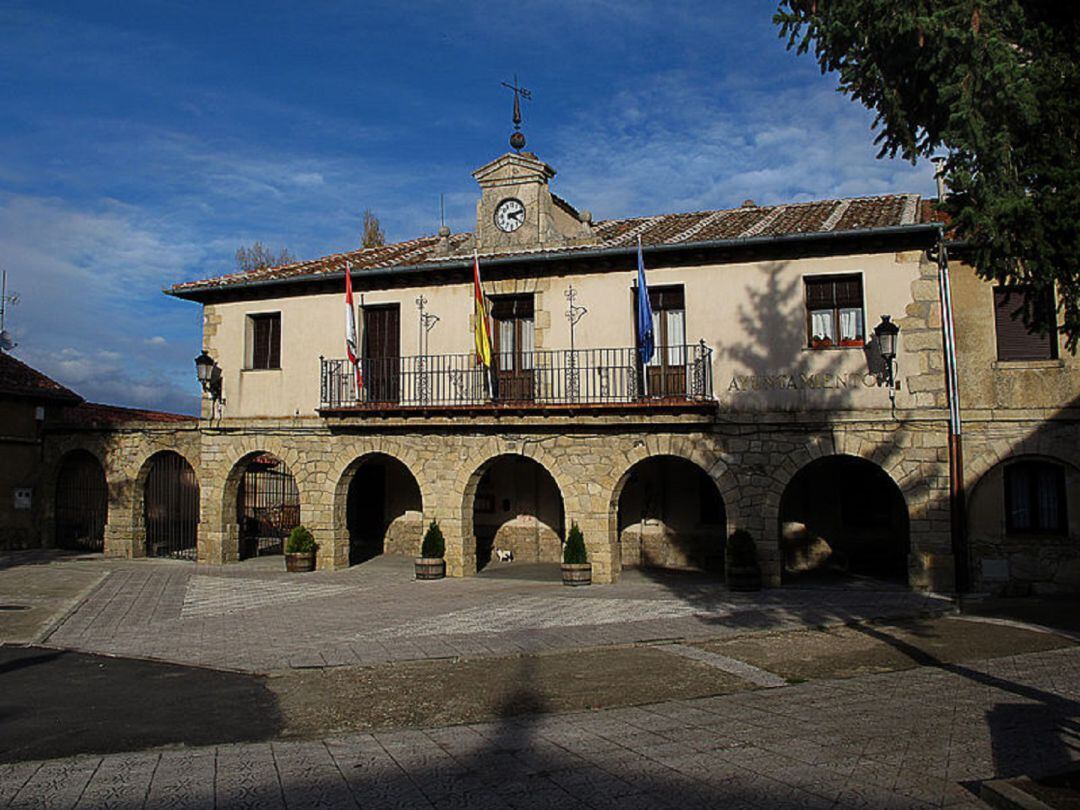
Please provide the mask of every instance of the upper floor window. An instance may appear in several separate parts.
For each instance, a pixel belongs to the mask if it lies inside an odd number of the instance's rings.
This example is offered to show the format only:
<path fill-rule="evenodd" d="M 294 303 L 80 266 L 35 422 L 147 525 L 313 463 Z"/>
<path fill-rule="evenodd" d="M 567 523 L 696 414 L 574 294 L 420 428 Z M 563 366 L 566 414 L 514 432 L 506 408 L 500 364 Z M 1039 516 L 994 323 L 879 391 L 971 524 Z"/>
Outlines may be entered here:
<path fill-rule="evenodd" d="M 865 343 L 862 277 L 857 274 L 805 278 L 808 343 L 809 347 L 817 349 L 840 347 L 862 347 Z"/>
<path fill-rule="evenodd" d="M 994 288 L 994 312 L 998 359 L 1002 361 L 1019 360 L 1045 360 L 1058 358 L 1056 332 L 1052 327 L 1046 334 L 1031 330 L 1024 323 L 1023 313 L 1025 298 L 1025 288 L 1021 286 L 999 286 Z M 1037 313 L 1052 323 L 1055 319 L 1052 295 L 1039 304 L 1041 312 Z"/>
<path fill-rule="evenodd" d="M 1067 529 L 1065 474 L 1062 466 L 1042 461 L 1023 461 L 1010 464 L 1004 469 L 1006 525 L 1007 533 L 1035 533 L 1064 534 Z"/>
<path fill-rule="evenodd" d="M 280 369 L 281 317 L 279 312 L 247 315 L 246 329 L 245 366 L 248 369 Z"/>

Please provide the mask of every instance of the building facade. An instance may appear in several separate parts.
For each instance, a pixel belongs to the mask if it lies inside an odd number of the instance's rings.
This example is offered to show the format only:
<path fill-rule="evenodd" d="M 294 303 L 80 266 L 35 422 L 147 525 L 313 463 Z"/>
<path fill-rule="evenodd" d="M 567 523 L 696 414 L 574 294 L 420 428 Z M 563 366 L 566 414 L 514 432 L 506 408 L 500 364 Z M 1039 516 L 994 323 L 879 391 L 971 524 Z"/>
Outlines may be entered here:
<path fill-rule="evenodd" d="M 175 285 L 169 293 L 202 306 L 204 349 L 215 363 L 199 422 L 56 430 L 47 448 L 54 471 L 75 451 L 96 453 L 109 484 L 105 553 L 122 556 L 169 555 L 223 563 L 278 549 L 286 529 L 300 521 L 316 534 L 320 568 L 342 568 L 378 553 L 416 554 L 424 525 L 437 519 L 446 537 L 448 573 L 467 576 L 491 564 L 494 550 L 512 550 L 516 561 L 555 561 L 572 521 L 583 530 L 596 582 L 614 582 L 625 567 L 720 571 L 725 539 L 737 527 L 753 534 L 767 581 L 776 586 L 826 567 L 948 592 L 956 579 L 951 517 L 948 418 L 936 248 L 940 232 L 915 194 L 596 221 L 552 192 L 553 169 L 529 153 L 508 153 L 473 173 L 480 187 L 475 232 L 437 235 L 286 266 Z M 952 268 L 965 448 L 970 572 L 977 588 L 1050 591 L 1080 586 L 1080 435 L 1077 418 L 1080 369 L 1057 335 L 1042 339 L 1017 330 L 1007 296 L 955 261 Z M 656 351 L 644 365 L 635 353 L 638 239 L 647 269 Z M 478 257 L 495 356 L 490 370 L 475 360 L 473 257 Z M 358 370 L 344 357 L 344 274 L 351 275 L 361 339 Z M 893 376 L 873 331 L 885 314 L 901 328 Z"/>

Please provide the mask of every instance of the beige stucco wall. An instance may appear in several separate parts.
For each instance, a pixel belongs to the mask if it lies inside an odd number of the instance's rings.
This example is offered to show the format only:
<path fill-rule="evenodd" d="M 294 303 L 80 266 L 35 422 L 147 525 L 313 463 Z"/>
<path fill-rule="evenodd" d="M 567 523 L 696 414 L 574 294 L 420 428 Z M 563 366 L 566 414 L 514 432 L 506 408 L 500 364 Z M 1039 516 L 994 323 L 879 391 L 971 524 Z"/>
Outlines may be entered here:
<path fill-rule="evenodd" d="M 866 330 L 869 334 L 884 313 L 900 321 L 919 290 L 927 265 L 918 253 L 883 253 L 851 256 L 674 268 L 658 267 L 648 270 L 650 286 L 682 284 L 686 293 L 686 342 L 704 340 L 713 352 L 714 390 L 723 410 L 791 410 L 887 408 L 888 397 L 872 374 L 881 369 L 875 348 L 814 350 L 807 349 L 803 277 L 863 273 Z M 344 357 L 343 294 L 321 294 L 206 306 L 205 342 L 224 372 L 225 418 L 312 415 L 319 403 L 319 357 Z M 575 343 L 578 348 L 625 348 L 633 346 L 633 269 L 622 271 L 544 278 L 484 281 L 487 294 L 531 293 L 535 296 L 536 349 L 570 348 L 565 295 L 570 283 L 578 292 L 577 303 L 589 310 L 577 325 Z M 441 319 L 429 335 L 429 354 L 466 354 L 472 351 L 472 298 L 468 283 L 365 292 L 358 295 L 364 305 L 400 304 L 402 357 L 419 354 L 417 296 L 427 297 L 427 310 Z M 281 311 L 281 370 L 243 370 L 246 315 Z M 920 365 L 921 342 L 908 349 L 906 330 L 901 332 L 899 370 L 903 378 L 935 371 Z M 932 398 L 922 402 L 918 390 L 902 383 L 896 401 L 899 409 L 935 404 Z"/>

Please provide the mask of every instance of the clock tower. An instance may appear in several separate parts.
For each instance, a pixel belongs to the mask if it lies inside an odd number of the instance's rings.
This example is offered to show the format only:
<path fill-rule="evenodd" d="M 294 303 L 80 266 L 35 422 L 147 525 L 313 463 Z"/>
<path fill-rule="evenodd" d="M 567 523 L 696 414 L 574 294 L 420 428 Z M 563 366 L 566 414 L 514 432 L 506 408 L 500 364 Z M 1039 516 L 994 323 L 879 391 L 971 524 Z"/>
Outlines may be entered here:
<path fill-rule="evenodd" d="M 481 188 L 481 197 L 477 205 L 476 241 L 478 250 L 485 252 L 507 252 L 592 244 L 598 241 L 592 229 L 591 215 L 586 211 L 580 212 L 550 191 L 549 182 L 555 175 L 555 170 L 530 152 L 508 152 L 472 173 Z"/>

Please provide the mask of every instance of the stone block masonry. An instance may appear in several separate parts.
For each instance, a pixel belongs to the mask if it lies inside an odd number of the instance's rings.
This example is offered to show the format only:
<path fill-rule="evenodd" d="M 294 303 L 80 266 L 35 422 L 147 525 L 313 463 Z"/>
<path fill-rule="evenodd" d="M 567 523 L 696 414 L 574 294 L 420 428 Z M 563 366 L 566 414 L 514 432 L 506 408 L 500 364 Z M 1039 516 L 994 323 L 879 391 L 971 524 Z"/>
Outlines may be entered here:
<path fill-rule="evenodd" d="M 576 520 L 584 535 L 596 583 L 616 581 L 622 569 L 618 521 L 619 495 L 637 463 L 656 457 L 676 457 L 693 463 L 712 479 L 723 501 L 727 534 L 740 527 L 754 535 L 767 584 L 780 584 L 779 508 L 784 489 L 798 471 L 817 458 L 841 454 L 863 458 L 883 468 L 904 495 L 910 519 L 913 580 L 929 588 L 948 589 L 920 561 L 948 558 L 948 479 L 944 414 L 922 412 L 916 417 L 893 420 L 872 415 L 808 424 L 756 416 L 752 422 L 710 417 L 527 417 L 513 418 L 360 420 L 338 426 L 315 419 L 237 420 L 167 430 L 130 426 L 123 430 L 72 432 L 51 436 L 46 454 L 55 471 L 66 451 L 83 446 L 103 460 L 110 493 L 106 555 L 134 558 L 145 554 L 143 492 L 148 461 L 160 449 L 176 449 L 195 467 L 199 485 L 198 560 L 208 563 L 227 563 L 239 559 L 236 488 L 246 459 L 267 452 L 280 458 L 295 478 L 300 497 L 301 520 L 317 537 L 319 569 L 337 569 L 349 566 L 348 489 L 359 459 L 390 457 L 402 463 L 416 482 L 422 501 L 421 514 L 394 521 L 386 550 L 411 555 L 427 522 L 437 519 L 445 536 L 448 575 L 458 577 L 476 573 L 477 554 L 472 515 L 478 482 L 492 461 L 506 455 L 530 458 L 550 473 L 561 497 L 565 528 Z"/>

